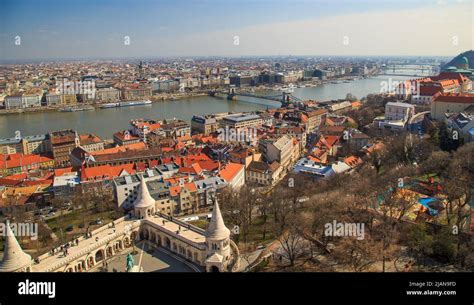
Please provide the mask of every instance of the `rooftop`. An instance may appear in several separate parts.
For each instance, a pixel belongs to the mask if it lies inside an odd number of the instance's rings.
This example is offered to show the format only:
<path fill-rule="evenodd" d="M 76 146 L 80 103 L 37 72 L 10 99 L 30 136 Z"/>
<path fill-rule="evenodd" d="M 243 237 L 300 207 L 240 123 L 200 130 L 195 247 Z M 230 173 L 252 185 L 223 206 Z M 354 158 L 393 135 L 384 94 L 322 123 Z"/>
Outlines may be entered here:
<path fill-rule="evenodd" d="M 251 114 L 240 114 L 236 115 L 230 115 L 223 118 L 223 120 L 232 122 L 236 123 L 238 122 L 242 122 L 250 120 L 261 119 L 260 116 Z"/>

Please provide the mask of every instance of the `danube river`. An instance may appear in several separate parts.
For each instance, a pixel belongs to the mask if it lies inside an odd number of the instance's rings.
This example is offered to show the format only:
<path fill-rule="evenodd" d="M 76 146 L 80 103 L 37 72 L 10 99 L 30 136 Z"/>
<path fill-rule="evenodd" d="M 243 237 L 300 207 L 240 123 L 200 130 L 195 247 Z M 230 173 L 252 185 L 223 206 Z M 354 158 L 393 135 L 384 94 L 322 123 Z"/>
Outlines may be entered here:
<path fill-rule="evenodd" d="M 244 97 L 239 97 L 240 101 L 228 101 L 227 99 L 204 96 L 200 97 L 186 98 L 172 101 L 156 102 L 151 105 L 119 108 L 103 109 L 97 108 L 93 111 L 73 112 L 46 112 L 0 115 L 0 138 L 14 137 L 15 131 L 19 130 L 22 135 L 33 135 L 46 133 L 50 131 L 71 128 L 81 133 L 94 133 L 103 138 L 112 138 L 112 133 L 128 128 L 130 119 L 143 118 L 153 119 L 178 118 L 189 122 L 193 115 L 224 112 L 235 112 L 261 110 L 271 107 L 279 107 L 279 103 L 266 100 Z M 325 84 L 317 87 L 295 88 L 293 95 L 302 99 L 310 99 L 321 101 L 344 98 L 348 92 L 359 98 L 371 93 L 380 93 L 382 86 L 382 82 L 397 81 L 409 78 L 408 77 L 392 76 L 389 80 L 389 76 L 379 76 L 371 78 L 358 80 L 349 83 Z"/>

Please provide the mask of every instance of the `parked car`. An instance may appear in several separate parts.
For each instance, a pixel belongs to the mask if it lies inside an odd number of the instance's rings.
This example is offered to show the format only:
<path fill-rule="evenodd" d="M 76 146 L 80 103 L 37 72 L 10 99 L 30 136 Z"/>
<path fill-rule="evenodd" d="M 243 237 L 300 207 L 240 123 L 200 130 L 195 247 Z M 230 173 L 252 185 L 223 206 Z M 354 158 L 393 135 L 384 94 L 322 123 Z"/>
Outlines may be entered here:
<path fill-rule="evenodd" d="M 102 220 L 99 218 L 95 220 L 90 222 L 89 225 L 102 225 L 103 221 L 102 223 Z"/>
<path fill-rule="evenodd" d="M 73 230 L 73 225 L 69 225 L 64 229 L 68 232 L 74 231 Z"/>

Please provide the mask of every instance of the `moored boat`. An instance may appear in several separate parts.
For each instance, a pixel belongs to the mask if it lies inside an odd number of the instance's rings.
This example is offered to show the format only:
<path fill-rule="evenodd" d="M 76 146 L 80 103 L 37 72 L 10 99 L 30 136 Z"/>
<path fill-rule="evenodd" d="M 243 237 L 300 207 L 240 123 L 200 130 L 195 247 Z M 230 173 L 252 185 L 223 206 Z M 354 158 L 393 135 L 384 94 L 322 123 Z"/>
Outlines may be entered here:
<path fill-rule="evenodd" d="M 85 106 L 81 107 L 77 106 L 75 107 L 66 107 L 58 109 L 59 112 L 70 112 L 87 111 L 94 110 L 94 107 L 90 106 Z"/>

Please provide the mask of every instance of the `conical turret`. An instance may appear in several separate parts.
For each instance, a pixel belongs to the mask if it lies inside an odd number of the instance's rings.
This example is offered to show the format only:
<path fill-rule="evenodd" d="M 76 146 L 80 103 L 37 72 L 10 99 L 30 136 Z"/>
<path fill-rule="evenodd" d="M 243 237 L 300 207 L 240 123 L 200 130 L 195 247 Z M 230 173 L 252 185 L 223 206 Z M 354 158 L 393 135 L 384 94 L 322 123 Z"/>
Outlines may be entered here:
<path fill-rule="evenodd" d="M 143 176 L 141 177 L 139 193 L 135 202 L 134 205 L 135 208 L 144 208 L 153 207 L 155 203 L 155 201 L 151 196 L 145 181 L 145 179 Z"/>
<path fill-rule="evenodd" d="M 225 225 L 218 203 L 216 198 L 214 205 L 212 216 L 211 220 L 207 229 L 205 233 L 206 238 L 208 239 L 217 240 L 221 240 L 229 238 L 230 234 L 230 231 Z"/>
<path fill-rule="evenodd" d="M 14 272 L 22 269 L 32 264 L 31 256 L 27 254 L 23 251 L 10 227 L 8 220 L 6 223 L 6 234 L 4 248 L 4 252 L 2 261 L 0 265 L 0 272 Z"/>

